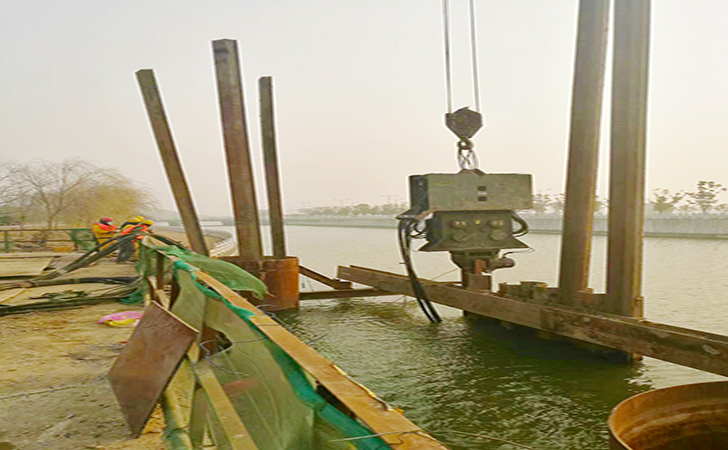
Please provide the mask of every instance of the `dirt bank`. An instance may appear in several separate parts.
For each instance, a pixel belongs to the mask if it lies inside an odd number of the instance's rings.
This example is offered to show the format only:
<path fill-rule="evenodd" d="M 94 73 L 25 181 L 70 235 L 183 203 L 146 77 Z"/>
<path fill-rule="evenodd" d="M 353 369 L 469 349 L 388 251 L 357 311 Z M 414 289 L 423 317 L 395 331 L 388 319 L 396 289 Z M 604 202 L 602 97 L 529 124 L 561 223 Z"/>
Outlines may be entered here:
<path fill-rule="evenodd" d="M 138 308 L 115 303 L 90 306 L 69 310 L 0 317 L 0 340 L 3 344 L 3 350 L 0 354 L 0 413 L 0 450 L 36 450 L 121 449 L 160 450 L 165 449 L 161 436 L 164 424 L 158 411 L 141 438 L 133 441 L 129 439 L 124 420 L 106 378 L 106 373 L 131 333 L 132 328 L 115 328 L 95 323 L 103 315 Z"/>

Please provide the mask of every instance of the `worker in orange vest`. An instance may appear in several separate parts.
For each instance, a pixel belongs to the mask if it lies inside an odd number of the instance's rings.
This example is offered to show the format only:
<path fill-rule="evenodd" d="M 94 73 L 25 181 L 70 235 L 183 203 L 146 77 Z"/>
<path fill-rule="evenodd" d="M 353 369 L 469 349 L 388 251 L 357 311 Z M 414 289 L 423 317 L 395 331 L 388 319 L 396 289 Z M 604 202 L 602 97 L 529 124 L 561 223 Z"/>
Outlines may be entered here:
<path fill-rule="evenodd" d="M 142 232 L 147 232 L 154 223 L 153 221 L 146 219 L 142 216 L 135 216 L 123 224 L 120 233 L 120 237 L 131 233 Z M 137 258 L 131 258 L 135 255 L 138 255 L 139 245 L 144 236 L 139 236 L 132 241 L 134 242 L 128 242 L 120 248 L 119 255 L 116 262 L 121 262 Z"/>
<path fill-rule="evenodd" d="M 113 223 L 113 218 L 105 217 L 100 219 L 97 223 L 94 223 L 91 227 L 94 236 L 98 244 L 103 244 L 110 239 L 114 237 L 117 231 L 117 227 Z"/>

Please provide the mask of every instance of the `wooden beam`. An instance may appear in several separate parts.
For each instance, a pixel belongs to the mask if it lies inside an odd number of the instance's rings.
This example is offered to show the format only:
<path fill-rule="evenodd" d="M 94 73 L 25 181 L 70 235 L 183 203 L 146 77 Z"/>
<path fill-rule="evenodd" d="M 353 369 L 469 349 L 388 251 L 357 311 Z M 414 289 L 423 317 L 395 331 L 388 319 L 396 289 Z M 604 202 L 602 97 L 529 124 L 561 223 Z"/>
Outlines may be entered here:
<path fill-rule="evenodd" d="M 352 283 L 344 281 L 333 279 L 315 271 L 311 269 L 299 265 L 299 273 L 304 276 L 335 289 L 352 289 Z"/>
<path fill-rule="evenodd" d="M 190 438 L 192 449 L 197 450 L 203 449 L 203 444 L 207 430 L 207 425 L 209 421 L 210 408 L 202 388 L 198 384 L 193 391 L 191 407 L 190 412 L 189 429 L 188 433 Z"/>
<path fill-rule="evenodd" d="M 162 395 L 160 399 L 160 404 L 165 420 L 165 433 L 170 443 L 170 447 L 174 449 L 179 449 L 192 450 L 192 443 L 187 432 L 186 427 L 187 422 L 184 415 L 178 398 L 171 390 L 167 389 Z"/>
<path fill-rule="evenodd" d="M 299 299 L 302 301 L 308 300 L 331 299 L 362 297 L 389 296 L 396 295 L 391 292 L 378 289 L 339 289 L 337 290 L 305 292 L 299 292 Z"/>
<path fill-rule="evenodd" d="M 721 375 L 728 376 L 728 337 L 720 335 L 651 322 L 641 319 L 588 312 L 557 305 L 547 305 L 531 303 L 482 292 L 472 291 L 422 279 L 423 285 L 431 301 L 463 310 L 567 337 L 624 351 L 643 355 Z M 339 267 L 338 276 L 344 279 L 400 294 L 413 295 L 408 278 L 402 275 L 358 267 Z"/>
<path fill-rule="evenodd" d="M 580 306 L 578 292 L 589 287 L 589 269 L 597 179 L 605 65 L 607 46 L 610 0 L 580 0 L 577 41 L 572 96 L 570 135 L 564 210 L 559 285 L 562 304 Z"/>
<path fill-rule="evenodd" d="M 369 390 L 354 382 L 340 369 L 290 333 L 268 316 L 255 316 L 250 319 L 259 329 L 289 355 L 354 413 L 356 417 L 373 430 L 387 443 L 403 449 L 442 450 L 447 448 L 432 439 L 417 435 L 424 432 L 402 415 L 381 400 L 371 395 Z"/>
<path fill-rule="evenodd" d="M 222 429 L 222 433 L 226 442 L 232 450 L 254 450 L 258 448 L 227 395 L 213 373 L 210 362 L 206 360 L 200 362 L 193 366 L 193 370 L 208 402 L 211 407 L 209 412 L 215 415 Z M 199 441 L 197 437 L 199 432 L 196 429 L 194 433 L 195 442 Z"/>
<path fill-rule="evenodd" d="M 263 150 L 268 203 L 268 211 L 272 242 L 273 256 L 278 259 L 287 257 L 283 219 L 282 199 L 278 166 L 273 95 L 272 77 L 259 77 L 259 98 L 260 106 L 261 138 L 263 146 Z"/>
<path fill-rule="evenodd" d="M 146 108 L 166 174 L 192 250 L 203 255 L 209 255 L 191 194 L 177 151 L 164 108 L 153 70 L 145 69 L 136 72 L 137 79 L 143 96 Z"/>
<path fill-rule="evenodd" d="M 609 312 L 626 316 L 642 316 L 641 299 L 645 184 L 647 109 L 648 64 L 650 25 L 650 0 L 616 0 L 615 8 L 611 137 L 610 198 L 607 267 L 607 303 L 610 308 Z"/>
<path fill-rule="evenodd" d="M 398 411 L 372 395 L 369 390 L 355 382 L 334 364 L 297 338 L 277 322 L 260 312 L 245 299 L 209 275 L 203 272 L 197 272 L 197 277 L 233 304 L 255 313 L 251 320 L 260 330 L 335 396 L 366 425 L 376 434 L 380 434 L 383 440 L 401 450 L 446 450 L 448 449 L 410 421 Z"/>
<path fill-rule="evenodd" d="M 232 197 L 239 256 L 247 261 L 257 261 L 262 259 L 262 247 L 255 187 L 249 145 L 239 58 L 237 44 L 235 40 L 223 39 L 213 41 L 213 48 L 222 125 L 230 187 Z"/>

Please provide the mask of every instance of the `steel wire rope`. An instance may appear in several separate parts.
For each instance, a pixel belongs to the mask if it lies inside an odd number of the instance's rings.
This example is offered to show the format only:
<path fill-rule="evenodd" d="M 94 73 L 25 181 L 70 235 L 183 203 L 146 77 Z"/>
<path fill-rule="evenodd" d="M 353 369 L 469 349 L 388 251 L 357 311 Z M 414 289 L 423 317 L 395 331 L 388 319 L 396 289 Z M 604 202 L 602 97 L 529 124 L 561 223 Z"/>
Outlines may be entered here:
<path fill-rule="evenodd" d="M 453 107 L 452 69 L 451 50 L 450 25 L 450 7 L 449 0 L 443 0 L 442 5 L 445 70 L 447 106 L 447 113 L 452 115 Z M 477 51 L 477 33 L 476 28 L 475 5 L 474 0 L 469 0 L 469 19 L 470 33 L 471 63 L 473 90 L 473 99 L 475 111 L 479 113 L 481 108 L 480 101 L 479 70 Z M 478 161 L 472 141 L 468 138 L 458 135 L 460 140 L 458 144 L 457 156 L 458 164 L 461 170 L 473 170 L 478 169 Z"/>
<path fill-rule="evenodd" d="M 447 103 L 447 112 L 452 114 L 452 78 L 451 69 L 450 46 L 449 14 L 449 0 L 443 0 L 442 4 L 443 6 L 443 21 L 444 43 L 446 81 Z"/>
<path fill-rule="evenodd" d="M 479 77 L 478 73 L 479 69 L 478 65 L 477 48 L 476 23 L 475 14 L 475 7 L 474 0 L 469 0 L 470 12 L 471 57 L 471 61 L 473 76 L 473 90 L 475 106 L 476 111 L 480 112 L 480 98 Z"/>
<path fill-rule="evenodd" d="M 450 31 L 450 11 L 449 0 L 443 0 L 443 28 L 445 71 L 447 99 L 447 112 L 451 114 L 453 110 L 452 79 L 451 46 Z M 480 101 L 479 68 L 477 49 L 477 39 L 476 22 L 475 5 L 474 0 L 469 0 L 469 17 L 470 35 L 471 57 L 471 66 L 473 81 L 473 99 L 476 112 L 480 112 L 481 108 Z"/>

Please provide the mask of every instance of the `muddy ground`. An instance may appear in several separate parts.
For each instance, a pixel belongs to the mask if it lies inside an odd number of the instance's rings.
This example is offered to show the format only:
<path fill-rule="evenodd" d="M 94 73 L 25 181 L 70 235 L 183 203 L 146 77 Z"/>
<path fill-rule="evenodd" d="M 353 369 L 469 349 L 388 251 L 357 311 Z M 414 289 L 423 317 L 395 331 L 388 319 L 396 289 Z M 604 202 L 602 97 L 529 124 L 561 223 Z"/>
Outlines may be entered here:
<path fill-rule="evenodd" d="M 69 310 L 0 317 L 0 341 L 3 347 L 0 357 L 0 450 L 44 450 L 115 449 L 161 450 L 166 448 L 162 440 L 163 422 L 159 410 L 155 413 L 142 436 L 135 440 L 129 439 L 125 423 L 105 375 L 134 328 L 118 328 L 97 324 L 97 320 L 104 315 L 139 308 L 117 303 L 109 303 Z"/>

